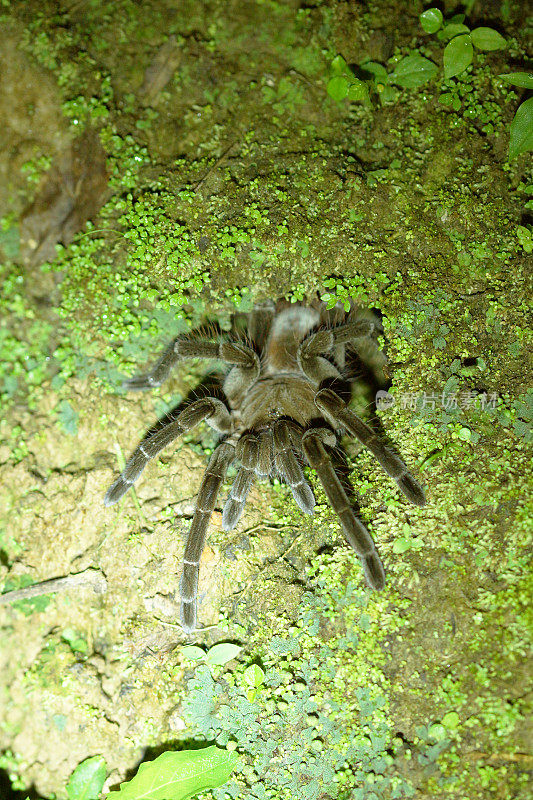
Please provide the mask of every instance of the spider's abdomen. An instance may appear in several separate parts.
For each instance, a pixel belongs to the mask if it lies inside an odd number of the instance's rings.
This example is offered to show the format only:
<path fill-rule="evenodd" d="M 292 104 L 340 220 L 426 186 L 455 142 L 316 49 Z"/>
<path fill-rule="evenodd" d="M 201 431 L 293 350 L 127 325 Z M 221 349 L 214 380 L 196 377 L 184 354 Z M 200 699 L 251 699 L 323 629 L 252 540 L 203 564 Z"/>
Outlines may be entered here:
<path fill-rule="evenodd" d="M 273 419 L 282 416 L 290 417 L 302 426 L 306 426 L 310 420 L 318 415 L 314 400 L 316 389 L 308 379 L 300 374 L 284 373 L 261 378 L 249 389 L 244 398 L 240 410 L 240 415 L 248 430 L 254 430 L 258 428 L 271 425 Z"/>

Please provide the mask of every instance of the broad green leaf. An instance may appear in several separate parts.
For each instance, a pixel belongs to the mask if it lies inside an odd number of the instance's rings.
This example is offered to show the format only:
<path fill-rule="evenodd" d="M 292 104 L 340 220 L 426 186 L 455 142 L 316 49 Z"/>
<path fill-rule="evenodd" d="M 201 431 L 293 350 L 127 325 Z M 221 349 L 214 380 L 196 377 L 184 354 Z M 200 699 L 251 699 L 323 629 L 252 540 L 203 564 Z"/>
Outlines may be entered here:
<path fill-rule="evenodd" d="M 83 761 L 75 768 L 70 777 L 66 787 L 69 800 L 98 800 L 101 794 L 102 789 L 106 776 L 106 764 L 103 756 L 94 756 Z"/>
<path fill-rule="evenodd" d="M 509 160 L 516 158 L 519 155 L 528 151 L 533 150 L 533 96 L 520 105 L 510 126 Z"/>
<path fill-rule="evenodd" d="M 219 787 L 226 783 L 234 769 L 239 758 L 238 754 L 213 746 L 199 750 L 191 750 L 176 752 L 165 752 L 152 761 L 141 764 L 135 777 L 130 781 L 122 784 L 119 790 L 108 795 L 106 800 L 185 800 L 206 789 Z"/>
<path fill-rule="evenodd" d="M 437 32 L 441 26 L 443 21 L 443 16 L 441 11 L 437 8 L 429 8 L 420 15 L 420 22 L 423 29 L 428 33 L 432 34 Z"/>
<path fill-rule="evenodd" d="M 411 540 L 407 538 L 401 538 L 395 540 L 393 544 L 393 553 L 400 554 L 407 551 L 411 548 Z"/>
<path fill-rule="evenodd" d="M 533 73 L 521 72 L 510 73 L 500 74 L 498 77 L 511 85 L 521 87 L 519 88 L 533 89 Z"/>
<path fill-rule="evenodd" d="M 472 41 L 475 47 L 484 51 L 492 51 L 502 49 L 504 49 L 507 45 L 505 38 L 497 31 L 488 27 L 479 27 L 472 30 L 471 35 Z"/>
<path fill-rule="evenodd" d="M 473 59 L 473 46 L 469 35 L 461 35 L 452 39 L 447 45 L 444 51 L 444 75 L 446 79 L 456 76 L 463 72 L 471 63 Z"/>
<path fill-rule="evenodd" d="M 347 77 L 340 75 L 330 79 L 327 85 L 327 92 L 331 98 L 338 102 L 342 100 L 347 96 L 349 87 L 351 82 Z"/>
<path fill-rule="evenodd" d="M 389 77 L 390 81 L 406 88 L 415 88 L 425 83 L 429 80 L 434 77 L 438 70 L 436 65 L 431 61 L 419 55 L 412 55 L 404 58 L 397 64 L 393 72 Z"/>
<path fill-rule="evenodd" d="M 222 665 L 235 658 L 242 649 L 243 648 L 230 643 L 219 643 L 210 648 L 205 657 L 206 662 L 211 666 L 218 665 Z"/>
<path fill-rule="evenodd" d="M 245 683 L 252 687 L 259 688 L 264 682 L 265 673 L 260 666 L 253 664 L 245 670 L 243 675 Z"/>
<path fill-rule="evenodd" d="M 195 661 L 200 660 L 205 657 L 206 653 L 202 648 L 195 646 L 184 646 L 179 649 L 181 653 L 186 659 Z"/>

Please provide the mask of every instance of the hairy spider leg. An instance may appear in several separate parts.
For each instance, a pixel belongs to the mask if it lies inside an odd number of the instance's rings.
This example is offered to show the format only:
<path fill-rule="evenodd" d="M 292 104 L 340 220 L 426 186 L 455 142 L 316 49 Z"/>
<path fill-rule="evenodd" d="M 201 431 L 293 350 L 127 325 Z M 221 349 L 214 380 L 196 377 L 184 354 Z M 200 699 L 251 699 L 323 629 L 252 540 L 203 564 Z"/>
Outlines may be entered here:
<path fill-rule="evenodd" d="M 249 433 L 242 436 L 236 444 L 236 456 L 241 462 L 241 466 L 231 488 L 230 492 L 223 509 L 222 518 L 222 529 L 227 530 L 233 529 L 241 517 L 246 500 L 254 479 L 259 460 L 259 439 L 254 433 Z"/>
<path fill-rule="evenodd" d="M 375 457 L 385 472 L 396 481 L 401 491 L 410 502 L 418 506 L 424 506 L 427 502 L 421 487 L 411 474 L 403 461 L 381 442 L 373 430 L 348 408 L 342 399 L 332 389 L 321 389 L 315 397 L 315 403 L 320 411 L 337 426 L 342 427 L 369 449 Z"/>
<path fill-rule="evenodd" d="M 135 449 L 118 479 L 109 488 L 104 499 L 104 506 L 114 505 L 131 487 L 141 474 L 148 462 L 152 459 L 165 447 L 180 435 L 198 424 L 205 419 L 211 427 L 220 432 L 230 433 L 232 425 L 231 416 L 225 405 L 219 399 L 208 397 L 192 403 L 179 414 L 176 419 L 148 437 Z"/>
<path fill-rule="evenodd" d="M 256 306 L 250 314 L 248 328 L 248 337 L 249 341 L 253 342 L 255 346 L 259 351 L 263 350 L 275 313 L 275 304 L 271 301 L 264 301 Z"/>
<path fill-rule="evenodd" d="M 294 454 L 291 441 L 289 424 L 284 420 L 278 420 L 273 427 L 274 459 L 275 467 L 289 486 L 296 502 L 305 513 L 312 514 L 315 504 L 315 499 L 312 491 L 304 476 L 302 469 Z"/>
<path fill-rule="evenodd" d="M 324 446 L 334 447 L 336 443 L 335 433 L 326 428 L 312 428 L 303 433 L 302 446 L 307 461 L 316 472 L 333 509 L 338 516 L 346 539 L 361 560 L 367 584 L 373 589 L 380 590 L 385 586 L 385 575 L 383 566 L 375 547 L 374 541 L 366 528 L 356 516 L 351 506 L 350 502 L 332 465 L 331 460 Z"/>
<path fill-rule="evenodd" d="M 238 342 L 217 342 L 204 338 L 194 338 L 181 335 L 176 338 L 165 350 L 150 372 L 133 377 L 123 382 L 123 387 L 132 390 L 141 390 L 159 387 L 167 379 L 171 370 L 180 360 L 193 358 L 218 359 L 230 364 L 245 368 L 256 365 L 258 358 L 252 349 Z"/>
<path fill-rule="evenodd" d="M 185 632 L 189 633 L 195 630 L 196 624 L 196 610 L 198 591 L 199 567 L 201 555 L 205 546 L 208 524 L 212 514 L 220 487 L 228 468 L 235 456 L 235 447 L 227 442 L 221 442 L 214 451 L 210 459 L 199 490 L 195 512 L 186 542 L 183 561 L 183 571 L 180 583 L 180 594 L 181 598 L 180 615 L 181 623 Z"/>

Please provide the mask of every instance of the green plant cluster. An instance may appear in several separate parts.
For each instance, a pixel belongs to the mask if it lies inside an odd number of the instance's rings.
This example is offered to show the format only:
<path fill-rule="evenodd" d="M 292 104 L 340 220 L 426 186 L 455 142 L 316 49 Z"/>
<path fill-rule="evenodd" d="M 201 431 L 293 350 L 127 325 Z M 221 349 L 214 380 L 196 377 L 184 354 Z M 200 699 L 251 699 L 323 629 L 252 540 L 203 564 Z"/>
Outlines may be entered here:
<path fill-rule="evenodd" d="M 362 61 L 354 71 L 339 53 L 329 64 L 330 75 L 327 86 L 328 95 L 338 102 L 345 99 L 371 107 L 370 97 L 373 90 L 378 96 L 381 103 L 393 103 L 399 98 L 396 86 L 407 89 L 419 88 L 439 75 L 439 67 L 422 53 L 425 49 L 422 43 L 418 52 L 412 52 L 408 55 L 393 59 L 393 70 L 388 72 L 384 65 L 370 60 Z M 429 8 L 420 15 L 420 23 L 426 33 L 435 34 L 438 40 L 446 43 L 443 53 L 443 75 L 445 90 L 440 96 L 440 102 L 458 112 L 467 94 L 473 89 L 467 83 L 457 84 L 453 79 L 465 74 L 474 61 L 474 51 L 489 52 L 505 49 L 507 45 L 505 38 L 495 29 L 488 27 L 478 27 L 471 30 L 465 23 L 465 14 L 456 14 L 445 21 L 439 8 Z M 522 103 L 517 110 L 510 127 L 509 160 L 533 149 L 533 98 L 529 98 Z M 506 84 L 520 88 L 533 89 L 533 73 L 517 72 L 498 75 L 499 79 Z M 490 120 L 481 120 L 486 123 Z"/>
<path fill-rule="evenodd" d="M 196 667 L 193 676 L 187 682 L 187 693 L 178 711 L 190 730 L 201 740 L 212 739 L 224 747 L 233 742 L 247 759 L 238 783 L 232 782 L 212 795 L 221 800 L 225 794 L 236 798 L 245 790 L 248 797 L 260 800 L 297 796 L 309 800 L 328 797 L 355 798 L 362 800 L 381 797 L 404 798 L 412 796 L 415 790 L 393 767 L 393 758 L 383 753 L 391 736 L 385 713 L 386 700 L 375 686 L 366 686 L 364 680 L 343 703 L 339 696 L 344 671 L 353 669 L 354 654 L 358 646 L 360 630 L 367 631 L 372 621 L 365 610 L 368 597 L 351 583 L 339 590 L 334 589 L 327 578 L 320 578 L 316 594 L 305 593 L 302 599 L 299 619 L 286 633 L 273 636 L 251 662 L 236 664 L 230 672 L 210 662 L 210 652 L 188 647 L 181 649 L 185 658 L 207 662 Z M 319 632 L 340 609 L 346 609 L 349 620 L 344 636 L 327 642 L 322 641 Z M 230 658 L 237 654 L 235 649 L 228 652 Z"/>

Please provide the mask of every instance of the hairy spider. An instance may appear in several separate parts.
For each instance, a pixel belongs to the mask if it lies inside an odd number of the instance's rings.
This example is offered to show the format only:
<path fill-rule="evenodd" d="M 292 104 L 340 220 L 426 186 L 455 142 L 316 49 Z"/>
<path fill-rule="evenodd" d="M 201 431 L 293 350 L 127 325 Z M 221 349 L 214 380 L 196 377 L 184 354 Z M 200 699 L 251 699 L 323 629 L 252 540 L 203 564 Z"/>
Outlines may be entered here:
<path fill-rule="evenodd" d="M 105 496 L 106 507 L 117 502 L 139 477 L 148 462 L 178 436 L 204 420 L 222 436 L 209 461 L 199 491 L 191 527 L 186 541 L 180 586 L 182 626 L 187 633 L 195 630 L 200 558 L 206 542 L 208 524 L 229 465 L 236 460 L 241 463 L 222 512 L 222 529 L 229 530 L 236 526 L 255 477 L 279 476 L 287 483 L 298 506 L 311 515 L 316 501 L 301 467 L 306 462 L 316 471 L 329 501 L 340 520 L 345 537 L 361 561 L 368 586 L 379 591 L 385 584 L 384 569 L 371 535 L 354 512 L 329 456 L 343 432 L 355 437 L 366 446 L 412 504 L 425 505 L 424 493 L 401 459 L 381 442 L 373 430 L 349 409 L 337 390 L 345 371 L 346 348 L 357 350 L 378 330 L 378 323 L 352 309 L 347 315 L 341 308 L 328 311 L 322 303 L 290 305 L 283 301 L 257 305 L 246 317 L 246 333 L 240 340 L 221 341 L 219 337 L 196 334 L 180 335 L 171 343 L 150 372 L 125 381 L 126 388 L 139 390 L 160 386 L 176 363 L 185 358 L 220 359 L 230 367 L 222 385 L 227 404 L 212 396 L 191 402 L 175 419 L 143 440 Z"/>

